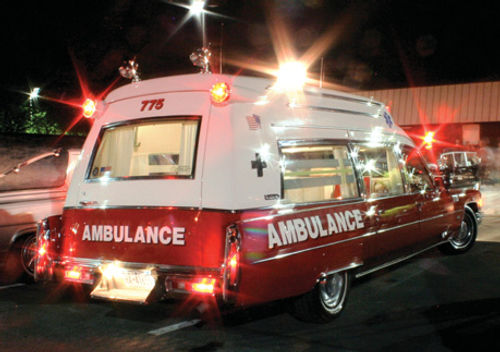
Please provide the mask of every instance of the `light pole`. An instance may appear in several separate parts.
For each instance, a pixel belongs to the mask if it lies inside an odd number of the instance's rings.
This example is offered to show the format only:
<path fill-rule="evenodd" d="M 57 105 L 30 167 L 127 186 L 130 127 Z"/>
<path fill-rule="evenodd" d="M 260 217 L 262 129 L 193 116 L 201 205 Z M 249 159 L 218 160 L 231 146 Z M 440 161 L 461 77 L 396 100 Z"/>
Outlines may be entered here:
<path fill-rule="evenodd" d="M 30 92 L 29 97 L 29 101 L 30 115 L 30 119 L 32 119 L 33 115 L 33 100 L 35 100 L 37 99 L 39 95 L 40 89 L 39 87 L 36 87 Z"/>

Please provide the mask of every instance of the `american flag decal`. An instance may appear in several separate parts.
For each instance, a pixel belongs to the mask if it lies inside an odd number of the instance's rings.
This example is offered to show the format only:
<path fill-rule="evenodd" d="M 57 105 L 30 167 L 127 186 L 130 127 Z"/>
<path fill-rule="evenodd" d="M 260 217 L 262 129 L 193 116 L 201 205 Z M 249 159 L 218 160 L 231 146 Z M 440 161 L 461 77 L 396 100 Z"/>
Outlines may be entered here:
<path fill-rule="evenodd" d="M 250 130 L 257 130 L 261 128 L 261 124 L 260 117 L 254 114 L 246 116 L 248 124 Z"/>

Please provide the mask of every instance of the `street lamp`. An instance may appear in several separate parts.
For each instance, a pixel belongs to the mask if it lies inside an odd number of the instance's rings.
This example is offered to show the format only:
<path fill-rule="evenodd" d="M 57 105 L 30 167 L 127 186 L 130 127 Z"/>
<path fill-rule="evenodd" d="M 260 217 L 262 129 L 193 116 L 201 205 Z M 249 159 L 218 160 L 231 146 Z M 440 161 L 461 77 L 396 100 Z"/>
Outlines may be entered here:
<path fill-rule="evenodd" d="M 203 13 L 205 5 L 205 1 L 203 0 L 194 0 L 189 7 L 190 12 L 195 16 L 200 14 Z"/>
<path fill-rule="evenodd" d="M 39 95 L 40 89 L 39 87 L 34 87 L 36 88 L 33 88 L 29 95 L 29 102 L 30 116 L 31 120 L 33 116 L 33 100 L 34 100 L 38 99 Z"/>
<path fill-rule="evenodd" d="M 39 95 L 40 89 L 39 87 L 35 87 L 30 93 L 29 95 L 29 99 L 32 100 L 37 99 Z"/>

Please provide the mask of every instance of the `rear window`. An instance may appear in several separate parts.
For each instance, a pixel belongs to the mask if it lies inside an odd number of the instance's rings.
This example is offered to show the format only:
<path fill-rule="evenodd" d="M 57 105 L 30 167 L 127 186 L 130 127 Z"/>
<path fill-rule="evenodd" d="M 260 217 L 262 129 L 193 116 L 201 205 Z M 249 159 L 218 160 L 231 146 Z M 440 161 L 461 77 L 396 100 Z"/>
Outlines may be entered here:
<path fill-rule="evenodd" d="M 172 118 L 140 120 L 136 122 L 110 126 L 103 129 L 98 147 L 94 153 L 92 164 L 89 170 L 88 179 L 113 178 L 160 178 L 165 177 L 192 178 L 194 174 L 195 159 L 200 122 L 200 117 L 177 117 Z"/>

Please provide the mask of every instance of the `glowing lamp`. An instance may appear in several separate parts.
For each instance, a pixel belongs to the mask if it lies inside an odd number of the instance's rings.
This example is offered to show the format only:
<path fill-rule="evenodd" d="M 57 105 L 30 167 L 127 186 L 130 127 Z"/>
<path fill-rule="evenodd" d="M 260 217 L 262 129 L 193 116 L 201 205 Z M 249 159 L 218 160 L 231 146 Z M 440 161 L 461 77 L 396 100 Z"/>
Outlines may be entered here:
<path fill-rule="evenodd" d="M 96 102 L 89 98 L 88 97 L 82 105 L 83 115 L 83 116 L 87 118 L 91 118 L 94 114 L 96 110 Z"/>
<path fill-rule="evenodd" d="M 29 99 L 32 100 L 37 99 L 39 96 L 40 89 L 39 87 L 35 87 L 30 93 L 29 95 Z"/>
<path fill-rule="evenodd" d="M 227 84 L 223 82 L 219 82 L 219 83 L 214 84 L 210 90 L 211 99 L 213 103 L 220 104 L 226 102 L 229 98 L 230 94 L 230 90 L 228 85 Z"/>
<path fill-rule="evenodd" d="M 65 278 L 67 279 L 74 280 L 78 280 L 81 278 L 82 274 L 81 270 L 78 266 L 74 266 L 70 269 L 65 271 Z"/>
<path fill-rule="evenodd" d="M 190 6 L 189 7 L 190 13 L 194 15 L 198 15 L 202 13 L 204 9 L 205 5 L 205 0 L 193 0 Z"/>
<path fill-rule="evenodd" d="M 39 248 L 38 250 L 38 254 L 41 258 L 42 257 L 47 253 L 47 243 L 44 242 Z"/>
<path fill-rule="evenodd" d="M 434 138 L 435 132 L 430 131 L 426 133 L 423 139 L 425 146 L 426 149 L 430 149 L 432 148 L 432 144 L 435 140 Z"/>
<path fill-rule="evenodd" d="M 215 281 L 217 281 L 213 278 L 202 278 L 202 279 L 198 281 L 191 284 L 191 289 L 193 292 L 200 293 L 209 294 L 213 294 L 215 289 Z"/>
<path fill-rule="evenodd" d="M 306 83 L 307 73 L 306 67 L 304 64 L 297 61 L 292 61 L 294 62 L 289 62 L 282 65 L 279 70 L 278 75 L 276 86 L 279 90 L 294 91 L 301 90 Z"/>
<path fill-rule="evenodd" d="M 239 262 L 238 255 L 237 253 L 230 258 L 229 263 L 229 267 L 233 270 L 237 268 Z"/>

